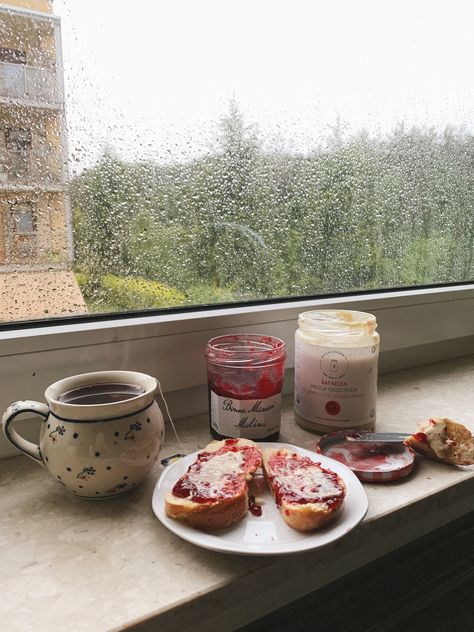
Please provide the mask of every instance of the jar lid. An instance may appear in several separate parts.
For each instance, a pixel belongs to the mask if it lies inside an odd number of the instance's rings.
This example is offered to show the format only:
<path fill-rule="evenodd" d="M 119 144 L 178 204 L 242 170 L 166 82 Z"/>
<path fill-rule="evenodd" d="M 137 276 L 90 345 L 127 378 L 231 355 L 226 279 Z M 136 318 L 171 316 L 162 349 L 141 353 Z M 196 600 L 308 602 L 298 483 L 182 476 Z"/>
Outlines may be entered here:
<path fill-rule="evenodd" d="M 205 355 L 208 362 L 216 365 L 242 367 L 259 367 L 268 366 L 280 362 L 286 358 L 286 347 L 284 341 L 276 337 L 257 334 L 249 334 L 230 334 L 216 337 L 209 340 L 206 349 Z"/>
<path fill-rule="evenodd" d="M 412 472 L 416 455 L 413 450 L 402 443 L 367 443 L 350 441 L 350 437 L 360 436 L 360 431 L 354 430 L 345 430 L 324 435 L 319 441 L 316 448 L 317 452 L 341 462 L 350 468 L 360 480 L 368 482 L 389 482 L 403 478 Z"/>
<path fill-rule="evenodd" d="M 315 334 L 324 338 L 332 338 L 345 337 L 356 340 L 367 337 L 379 337 L 375 331 L 377 326 L 376 317 L 372 314 L 354 310 L 312 310 L 303 312 L 299 315 L 298 322 L 300 329 L 309 334 Z"/>

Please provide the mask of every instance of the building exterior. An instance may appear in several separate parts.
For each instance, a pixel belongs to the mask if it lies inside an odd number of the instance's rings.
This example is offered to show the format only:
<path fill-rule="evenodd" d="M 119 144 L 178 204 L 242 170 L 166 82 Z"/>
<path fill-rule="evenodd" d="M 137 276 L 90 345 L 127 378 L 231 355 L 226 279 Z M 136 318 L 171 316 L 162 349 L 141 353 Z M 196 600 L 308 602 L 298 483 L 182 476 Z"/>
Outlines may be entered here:
<path fill-rule="evenodd" d="M 59 18 L 52 15 L 52 0 L 0 0 L 0 278 L 0 320 L 12 320 L 85 312 L 86 308 L 72 270 L 73 256 L 71 214 L 68 194 L 67 141 L 65 122 L 63 77 Z"/>

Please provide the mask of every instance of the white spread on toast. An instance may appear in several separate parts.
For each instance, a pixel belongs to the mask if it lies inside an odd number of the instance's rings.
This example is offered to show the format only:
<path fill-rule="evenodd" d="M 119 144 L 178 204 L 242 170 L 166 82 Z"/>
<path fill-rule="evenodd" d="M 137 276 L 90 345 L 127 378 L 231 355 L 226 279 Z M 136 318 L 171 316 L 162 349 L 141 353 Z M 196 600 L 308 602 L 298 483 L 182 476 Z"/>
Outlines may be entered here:
<path fill-rule="evenodd" d="M 281 492 L 291 494 L 295 494 L 309 500 L 319 501 L 327 497 L 341 496 L 343 493 L 341 486 L 334 481 L 334 477 L 324 472 L 315 463 L 314 467 L 303 466 L 279 467 L 275 470 L 272 469 L 271 473 L 273 480 L 279 487 Z M 296 463 L 292 460 L 292 464 Z"/>
<path fill-rule="evenodd" d="M 441 420 L 428 420 L 418 425 L 418 431 L 424 433 L 430 446 L 437 456 L 441 458 L 446 455 L 447 449 L 449 446 L 447 439 L 446 428 L 445 422 Z"/>
<path fill-rule="evenodd" d="M 200 467 L 197 471 L 192 468 L 188 475 L 189 481 L 194 484 L 199 495 L 212 497 L 221 494 L 226 483 L 230 477 L 241 475 L 244 473 L 244 457 L 241 451 L 235 452 L 227 452 L 213 456 L 206 461 L 199 462 Z"/>

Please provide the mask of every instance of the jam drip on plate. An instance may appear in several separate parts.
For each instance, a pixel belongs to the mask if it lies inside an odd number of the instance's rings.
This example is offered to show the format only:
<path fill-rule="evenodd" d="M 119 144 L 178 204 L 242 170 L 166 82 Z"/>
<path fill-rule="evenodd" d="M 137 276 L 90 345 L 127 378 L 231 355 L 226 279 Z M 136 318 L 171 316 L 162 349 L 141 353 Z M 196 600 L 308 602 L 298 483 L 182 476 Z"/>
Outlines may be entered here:
<path fill-rule="evenodd" d="M 254 516 L 258 517 L 262 516 L 262 507 L 256 503 L 255 496 L 249 496 L 248 500 L 248 504 L 249 512 Z"/>

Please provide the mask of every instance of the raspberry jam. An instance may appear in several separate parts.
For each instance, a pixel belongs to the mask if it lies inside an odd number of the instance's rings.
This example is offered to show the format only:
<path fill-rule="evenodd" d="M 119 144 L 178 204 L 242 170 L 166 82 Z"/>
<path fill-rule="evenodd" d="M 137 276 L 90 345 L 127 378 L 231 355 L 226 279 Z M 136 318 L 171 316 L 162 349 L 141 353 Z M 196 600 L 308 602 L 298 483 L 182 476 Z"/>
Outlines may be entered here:
<path fill-rule="evenodd" d="M 249 511 L 253 516 L 257 517 L 261 517 L 262 515 L 262 507 L 256 503 L 255 498 L 255 496 L 249 496 L 248 501 L 248 507 Z"/>
<path fill-rule="evenodd" d="M 238 334 L 217 337 L 209 341 L 206 350 L 207 369 L 209 392 L 210 430 L 213 437 L 219 439 L 234 437 L 248 438 L 257 441 L 276 441 L 279 436 L 281 412 L 281 392 L 284 374 L 284 364 L 286 355 L 285 344 L 282 340 L 274 337 L 255 334 Z"/>
<path fill-rule="evenodd" d="M 428 443 L 428 438 L 425 432 L 418 432 L 413 435 L 413 438 L 417 441 L 421 443 Z"/>
<path fill-rule="evenodd" d="M 406 448 L 401 444 L 365 444 L 351 443 L 344 440 L 339 443 L 335 442 L 324 451 L 326 455 L 352 468 L 362 471 L 389 471 L 394 468 L 401 467 L 405 464 L 405 456 Z"/>
<path fill-rule="evenodd" d="M 353 440 L 360 438 L 360 432 L 356 430 L 349 430 L 325 435 L 318 442 L 317 451 L 322 454 L 342 463 L 351 469 L 360 480 L 371 482 L 387 482 L 404 478 L 412 471 L 414 463 L 414 451 L 402 443 L 365 442 Z"/>
<path fill-rule="evenodd" d="M 301 457 L 296 454 L 292 455 L 278 452 L 270 458 L 269 464 L 272 474 L 267 477 L 273 489 L 276 503 L 280 507 L 282 502 L 301 505 L 312 503 L 324 503 L 335 510 L 343 503 L 345 495 L 345 488 L 336 473 L 322 467 L 307 457 Z"/>
<path fill-rule="evenodd" d="M 238 446 L 236 440 L 230 439 L 218 450 L 214 452 L 203 451 L 198 454 L 195 462 L 190 466 L 185 474 L 177 481 L 172 490 L 173 495 L 180 498 L 185 498 L 196 503 L 207 503 L 217 501 L 231 500 L 237 495 L 244 492 L 246 484 L 246 473 L 255 470 L 261 463 L 260 453 L 252 446 Z"/>

